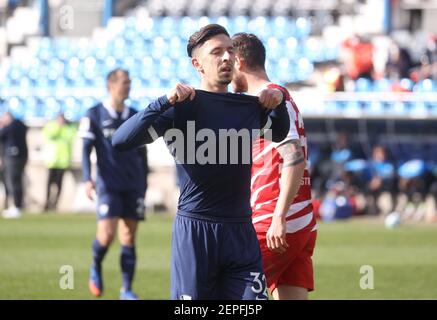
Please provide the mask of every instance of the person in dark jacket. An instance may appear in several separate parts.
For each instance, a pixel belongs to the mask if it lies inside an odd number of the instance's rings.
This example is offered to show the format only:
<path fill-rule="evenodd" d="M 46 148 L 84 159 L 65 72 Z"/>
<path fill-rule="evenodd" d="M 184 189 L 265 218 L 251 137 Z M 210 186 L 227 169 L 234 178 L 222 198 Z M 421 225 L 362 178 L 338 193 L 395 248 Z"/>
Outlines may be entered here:
<path fill-rule="evenodd" d="M 28 149 L 26 140 L 27 126 L 21 121 L 13 116 L 11 112 L 7 112 L 0 118 L 0 141 L 3 147 L 3 151 L 4 169 L 7 193 L 13 196 L 13 200 L 14 206 L 10 207 L 3 212 L 3 217 L 8 218 L 19 218 L 21 215 L 21 211 L 23 208 L 23 176 L 28 157 Z"/>

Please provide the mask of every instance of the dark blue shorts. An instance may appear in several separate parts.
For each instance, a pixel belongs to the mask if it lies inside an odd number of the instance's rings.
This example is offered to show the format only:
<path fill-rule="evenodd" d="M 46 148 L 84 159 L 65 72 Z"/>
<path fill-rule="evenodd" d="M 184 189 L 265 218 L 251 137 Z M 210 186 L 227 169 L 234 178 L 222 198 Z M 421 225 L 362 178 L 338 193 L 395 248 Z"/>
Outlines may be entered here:
<path fill-rule="evenodd" d="M 97 220 L 112 218 L 117 218 L 139 220 L 144 220 L 145 210 L 144 198 L 145 194 L 144 190 L 119 191 L 109 190 L 98 190 L 97 213 Z"/>
<path fill-rule="evenodd" d="M 263 271 L 261 253 L 255 230 L 250 219 L 238 222 L 206 220 L 198 217 L 186 216 L 179 213 L 175 219 L 173 227 L 171 264 L 171 299 L 197 299 L 204 300 L 209 299 L 232 300 L 267 300 L 267 293 L 265 277 Z"/>

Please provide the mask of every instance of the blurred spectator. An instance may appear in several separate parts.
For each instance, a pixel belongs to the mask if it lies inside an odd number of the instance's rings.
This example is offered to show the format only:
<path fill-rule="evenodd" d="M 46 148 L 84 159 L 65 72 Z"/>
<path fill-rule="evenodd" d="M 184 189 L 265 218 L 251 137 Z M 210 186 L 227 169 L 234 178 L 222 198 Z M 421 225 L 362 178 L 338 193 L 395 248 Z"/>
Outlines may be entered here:
<path fill-rule="evenodd" d="M 387 152 L 385 148 L 381 146 L 374 146 L 372 153 L 372 158 L 369 164 L 371 178 L 367 186 L 368 198 L 368 204 L 367 211 L 369 214 L 376 215 L 382 212 L 385 214 L 392 212 L 395 207 L 396 191 L 396 178 L 394 165 L 389 160 L 387 156 Z M 379 203 L 384 202 L 383 206 L 385 210 L 381 210 Z"/>
<path fill-rule="evenodd" d="M 425 79 L 425 78 L 432 79 L 437 81 L 437 35 L 433 34 L 428 37 L 426 45 L 425 51 L 421 57 L 420 61 L 421 65 L 420 72 L 420 78 Z"/>
<path fill-rule="evenodd" d="M 399 45 L 393 41 L 389 49 L 389 54 L 385 69 L 386 77 L 392 80 L 398 80 L 404 78 L 409 78 L 413 67 L 414 67 L 411 57 L 407 49 L 399 46 Z"/>
<path fill-rule="evenodd" d="M 424 205 L 423 202 L 428 192 L 427 188 L 426 177 L 427 173 L 425 161 L 419 159 L 415 159 L 406 162 L 398 168 L 399 182 L 399 190 L 404 200 L 398 202 L 396 210 L 401 213 L 404 220 L 420 218 L 424 215 L 423 209 Z"/>
<path fill-rule="evenodd" d="M 336 66 L 332 66 L 323 73 L 323 79 L 325 84 L 326 90 L 326 91 L 331 92 L 345 91 L 344 80 L 344 76 L 340 68 Z"/>
<path fill-rule="evenodd" d="M 4 191 L 4 201 L 2 210 L 4 210 L 8 208 L 8 196 L 9 198 L 8 190 L 6 186 L 6 182 L 4 166 L 4 151 L 3 144 L 0 144 L 0 181 L 3 187 Z"/>
<path fill-rule="evenodd" d="M 344 41 L 341 47 L 341 59 L 343 63 L 345 68 L 346 74 L 350 79 L 355 80 L 359 78 L 366 78 L 372 80 L 373 78 L 373 73 L 374 69 L 373 60 L 374 47 L 372 43 L 358 36 L 354 36 Z"/>
<path fill-rule="evenodd" d="M 0 139 L 4 149 L 4 164 L 6 183 L 8 194 L 12 194 L 14 201 L 14 206 L 7 209 L 2 213 L 5 218 L 20 218 L 23 205 L 23 176 L 28 157 L 28 151 L 26 139 L 27 127 L 24 123 L 14 117 L 10 112 L 6 112 L 0 120 Z"/>
<path fill-rule="evenodd" d="M 328 221 L 342 219 L 346 219 L 352 217 L 354 213 L 354 207 L 353 202 L 351 198 L 348 194 L 345 184 L 342 182 L 336 182 L 329 190 L 326 196 L 321 203 L 319 211 L 321 217 L 324 221 Z"/>
<path fill-rule="evenodd" d="M 42 132 L 45 142 L 45 163 L 48 169 L 48 177 L 46 197 L 46 202 L 44 208 L 45 211 L 50 210 L 56 210 L 59 198 L 61 193 L 63 177 L 66 170 L 70 168 L 72 159 L 72 147 L 76 133 L 76 128 L 65 120 L 64 114 L 60 113 L 55 120 L 50 122 L 44 127 Z M 52 185 L 56 190 L 53 195 Z"/>
<path fill-rule="evenodd" d="M 356 159 L 364 157 L 362 152 L 356 146 L 352 146 L 350 142 L 349 135 L 345 132 L 341 132 L 336 135 L 336 140 L 331 152 L 330 158 L 330 162 L 329 177 L 327 181 L 328 186 L 338 181 L 342 181 L 346 178 L 345 173 L 344 167 L 345 163 L 352 159 Z"/>

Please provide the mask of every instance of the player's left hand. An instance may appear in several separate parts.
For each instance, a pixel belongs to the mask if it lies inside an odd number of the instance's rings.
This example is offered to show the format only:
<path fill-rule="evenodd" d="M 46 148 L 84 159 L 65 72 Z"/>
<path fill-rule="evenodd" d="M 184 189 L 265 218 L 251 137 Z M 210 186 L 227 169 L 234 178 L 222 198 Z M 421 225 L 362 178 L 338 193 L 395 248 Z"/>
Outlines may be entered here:
<path fill-rule="evenodd" d="M 276 89 L 263 89 L 258 95 L 259 102 L 264 108 L 271 109 L 275 109 L 283 100 L 283 94 L 280 90 Z"/>
<path fill-rule="evenodd" d="M 282 253 L 286 252 L 286 251 L 289 246 L 286 240 L 286 223 L 285 216 L 273 215 L 272 222 L 267 232 L 266 239 L 267 243 L 267 247 L 272 251 L 276 253 Z"/>

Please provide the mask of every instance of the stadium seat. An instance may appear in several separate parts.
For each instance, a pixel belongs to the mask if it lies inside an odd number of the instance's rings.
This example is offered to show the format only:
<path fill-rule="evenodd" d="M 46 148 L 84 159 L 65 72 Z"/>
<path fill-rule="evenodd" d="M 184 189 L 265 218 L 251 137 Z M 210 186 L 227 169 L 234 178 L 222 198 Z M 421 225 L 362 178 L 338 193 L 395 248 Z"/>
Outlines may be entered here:
<path fill-rule="evenodd" d="M 436 92 L 437 90 L 437 86 L 435 82 L 433 80 L 429 79 L 425 79 L 420 81 L 413 87 L 413 91 L 418 92 Z"/>
<path fill-rule="evenodd" d="M 421 101 L 418 101 L 411 104 L 410 113 L 410 114 L 412 118 L 421 117 L 419 118 L 425 117 L 429 114 L 429 110 L 427 105 L 425 102 Z"/>
<path fill-rule="evenodd" d="M 385 110 L 384 103 L 380 101 L 370 101 L 372 102 L 365 103 L 364 107 L 365 109 L 366 114 L 367 114 L 371 116 L 375 116 L 384 114 Z"/>
<path fill-rule="evenodd" d="M 354 117 L 358 117 L 362 115 L 362 112 L 361 103 L 357 101 L 348 101 L 345 105 L 343 112 L 343 114 L 349 116 Z"/>
<path fill-rule="evenodd" d="M 272 33 L 270 34 L 274 34 L 274 36 L 280 40 L 286 39 L 286 38 L 290 36 L 290 34 L 294 34 L 293 25 L 290 21 L 288 17 L 282 16 L 276 16 L 278 17 L 273 17 L 270 22 L 271 26 Z"/>
<path fill-rule="evenodd" d="M 391 83 L 391 81 L 385 78 L 375 81 L 374 86 L 374 90 L 378 92 L 386 92 L 390 91 Z"/>
<path fill-rule="evenodd" d="M 354 82 L 355 86 L 355 91 L 358 92 L 371 92 L 372 90 L 372 81 L 366 78 L 359 78 Z"/>
<path fill-rule="evenodd" d="M 401 165 L 398 169 L 398 175 L 403 178 L 408 179 L 415 178 L 420 176 L 424 173 L 426 168 L 425 163 L 423 160 L 419 159 L 415 159 L 413 160 L 407 161 L 407 162 Z"/>
<path fill-rule="evenodd" d="M 295 25 L 296 23 L 295 30 L 295 36 L 300 39 L 305 38 L 309 36 L 311 32 L 311 26 L 310 22 L 307 18 L 303 17 L 300 17 L 296 20 Z"/>

